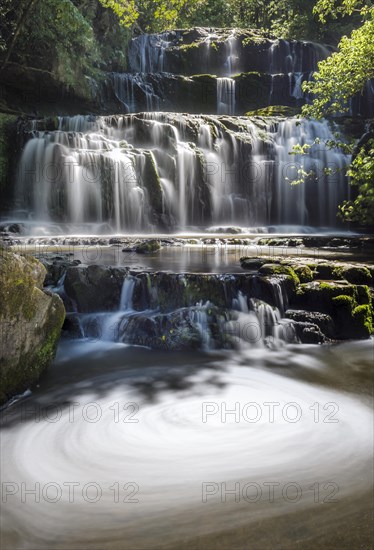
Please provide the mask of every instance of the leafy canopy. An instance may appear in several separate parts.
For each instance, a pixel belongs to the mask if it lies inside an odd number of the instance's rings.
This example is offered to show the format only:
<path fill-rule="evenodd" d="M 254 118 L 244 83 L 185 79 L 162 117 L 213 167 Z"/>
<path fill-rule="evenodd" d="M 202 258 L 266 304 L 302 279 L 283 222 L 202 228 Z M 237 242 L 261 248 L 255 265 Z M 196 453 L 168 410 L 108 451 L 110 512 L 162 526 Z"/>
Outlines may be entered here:
<path fill-rule="evenodd" d="M 175 27 L 175 25 L 183 21 L 183 18 L 193 13 L 200 1 L 201 0 L 103 0 L 99 0 L 103 7 L 112 9 L 118 17 L 121 24 L 128 27 L 136 23 L 140 24 L 141 28 L 147 31 L 157 31 Z"/>

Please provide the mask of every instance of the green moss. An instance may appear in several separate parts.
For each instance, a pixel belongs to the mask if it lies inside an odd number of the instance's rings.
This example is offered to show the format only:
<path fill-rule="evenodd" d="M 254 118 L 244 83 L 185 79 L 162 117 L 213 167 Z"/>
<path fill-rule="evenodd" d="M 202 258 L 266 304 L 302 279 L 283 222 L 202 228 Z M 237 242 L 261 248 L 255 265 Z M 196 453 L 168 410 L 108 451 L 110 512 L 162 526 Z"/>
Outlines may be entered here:
<path fill-rule="evenodd" d="M 263 116 L 267 117 L 272 116 L 291 117 L 295 116 L 301 112 L 299 108 L 284 106 L 277 106 L 273 105 L 275 106 L 270 106 L 262 108 L 247 112 L 245 116 Z"/>
<path fill-rule="evenodd" d="M 345 295 L 339 295 L 332 298 L 333 305 L 340 306 L 351 309 L 352 310 L 355 304 L 355 301 L 353 297 Z"/>
<path fill-rule="evenodd" d="M 365 327 L 369 337 L 373 332 L 373 323 L 372 308 L 368 304 L 364 305 L 360 305 L 355 308 L 352 313 L 353 319 L 361 325 Z"/>
<path fill-rule="evenodd" d="M 42 372 L 53 360 L 55 355 L 61 329 L 65 316 L 61 314 L 59 318 L 55 320 L 51 323 L 46 332 L 47 336 L 39 350 L 36 352 L 34 361 L 35 367 L 38 372 Z"/>
<path fill-rule="evenodd" d="M 33 299 L 35 284 L 35 274 L 36 260 L 31 257 L 16 256 L 6 251 L 2 251 L 0 259 L 0 301 L 1 307 L 0 316 L 11 318 L 18 318 L 22 316 L 27 320 L 31 320 L 35 313 L 35 303 Z M 43 271 L 45 275 L 45 268 L 41 266 L 37 266 Z"/>
<path fill-rule="evenodd" d="M 136 249 L 135 249 L 137 253 L 145 254 L 149 254 L 157 252 L 160 250 L 161 246 L 159 241 L 154 239 L 150 240 L 142 242 L 138 247 L 137 245 Z"/>
<path fill-rule="evenodd" d="M 212 74 L 195 74 L 190 77 L 190 79 L 192 79 L 196 81 L 213 81 L 215 82 L 217 78 L 217 76 Z"/>
<path fill-rule="evenodd" d="M 300 284 L 300 281 L 294 270 L 290 266 L 279 264 L 265 264 L 260 267 L 259 272 L 262 275 L 269 276 L 286 275 L 289 279 L 296 286 Z"/>
<path fill-rule="evenodd" d="M 372 300 L 370 290 L 368 286 L 366 285 L 357 285 L 357 300 L 358 304 L 367 304 L 371 306 L 372 304 Z"/>
<path fill-rule="evenodd" d="M 313 273 L 309 266 L 305 265 L 301 266 L 297 266 L 293 268 L 295 273 L 299 279 L 301 283 L 304 283 L 309 282 L 313 280 Z"/>
<path fill-rule="evenodd" d="M 200 41 L 196 41 L 198 42 L 193 42 L 189 44 L 183 44 L 179 46 L 178 47 L 179 51 L 187 51 L 196 49 L 200 47 L 201 43 Z"/>

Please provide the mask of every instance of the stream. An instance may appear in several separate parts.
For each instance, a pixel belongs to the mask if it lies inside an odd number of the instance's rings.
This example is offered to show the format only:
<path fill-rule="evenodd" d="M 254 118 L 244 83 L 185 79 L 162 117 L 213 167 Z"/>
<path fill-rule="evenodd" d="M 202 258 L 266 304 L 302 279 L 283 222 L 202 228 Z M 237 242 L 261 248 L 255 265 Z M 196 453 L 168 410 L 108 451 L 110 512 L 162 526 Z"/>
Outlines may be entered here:
<path fill-rule="evenodd" d="M 3 411 L 2 441 L 3 485 L 2 521 L 5 547 L 20 548 L 162 548 L 184 541 L 193 541 L 197 548 L 215 548 L 216 533 L 237 530 L 230 540 L 233 545 L 236 537 L 240 548 L 269 546 L 278 536 L 283 543 L 294 544 L 308 533 L 322 506 L 337 521 L 358 511 L 355 502 L 364 508 L 371 502 L 368 492 L 372 486 L 373 421 L 370 390 L 370 369 L 373 357 L 373 341 L 328 346 L 281 345 L 272 350 L 248 346 L 239 352 L 173 353 L 91 339 L 61 341 L 54 366 L 46 372 L 35 390 Z M 239 542 L 244 532 L 251 532 L 260 520 L 272 526 L 261 543 Z M 300 526 L 300 530 L 283 532 L 283 520 L 289 513 Z"/>

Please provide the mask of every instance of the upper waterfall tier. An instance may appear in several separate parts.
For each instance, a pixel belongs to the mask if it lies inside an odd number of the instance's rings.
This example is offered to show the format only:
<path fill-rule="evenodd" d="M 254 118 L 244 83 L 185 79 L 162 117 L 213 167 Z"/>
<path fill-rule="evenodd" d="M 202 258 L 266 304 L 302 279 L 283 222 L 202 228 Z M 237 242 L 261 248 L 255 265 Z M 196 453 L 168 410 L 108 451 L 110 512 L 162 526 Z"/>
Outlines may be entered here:
<path fill-rule="evenodd" d="M 46 121 L 35 121 L 26 129 L 28 139 L 21 158 L 16 194 L 17 208 L 28 211 L 31 219 L 66 223 L 76 228 L 78 224 L 93 222 L 105 224 L 115 232 L 168 230 L 172 231 L 206 227 L 213 224 L 241 225 L 246 227 L 271 224 L 335 226 L 337 206 L 348 195 L 344 169 L 348 160 L 342 153 L 322 145 L 334 136 L 328 122 L 299 121 L 294 119 L 244 117 L 180 115 L 169 113 L 144 113 L 136 115 L 104 117 L 60 117 L 58 128 L 46 130 Z M 311 144 L 318 135 L 321 141 L 311 149 L 308 157 L 290 156 L 289 152 L 296 143 Z M 304 185 L 292 186 L 289 182 L 298 177 L 299 169 L 312 173 Z"/>
<path fill-rule="evenodd" d="M 312 98 L 301 89 L 303 82 L 311 80 L 319 62 L 329 56 L 334 51 L 332 47 L 311 42 L 277 39 L 271 39 L 258 31 L 251 30 L 194 28 L 187 30 L 179 30 L 150 35 L 144 34 L 132 39 L 129 46 L 128 59 L 129 73 L 111 73 L 101 91 L 101 102 L 106 112 L 127 113 L 145 111 L 159 111 L 239 115 L 269 106 L 278 105 L 298 108 Z M 373 82 L 368 82 L 363 95 L 356 98 L 349 105 L 350 115 L 373 116 Z"/>
<path fill-rule="evenodd" d="M 300 73 L 316 71 L 318 61 L 326 58 L 333 51 L 332 47 L 310 42 L 280 40 L 267 38 L 258 31 L 252 30 L 195 28 L 186 30 L 178 30 L 150 35 L 144 34 L 131 40 L 129 50 L 129 64 L 132 71 L 143 73 L 168 72 L 176 74 L 192 75 L 205 73 L 225 77 L 230 77 L 238 73 L 254 71 L 273 74 L 284 73 Z"/>

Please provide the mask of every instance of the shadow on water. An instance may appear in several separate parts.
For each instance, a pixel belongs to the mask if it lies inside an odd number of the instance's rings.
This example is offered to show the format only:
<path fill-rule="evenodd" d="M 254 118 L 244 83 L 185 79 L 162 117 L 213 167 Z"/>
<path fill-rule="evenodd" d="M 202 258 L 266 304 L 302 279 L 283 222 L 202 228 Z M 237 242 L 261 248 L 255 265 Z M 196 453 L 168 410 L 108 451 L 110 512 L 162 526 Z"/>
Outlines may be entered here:
<path fill-rule="evenodd" d="M 1 428 L 10 428 L 18 423 L 37 418 L 53 418 L 54 411 L 61 411 L 72 406 L 78 397 L 84 400 L 85 396 L 89 396 L 91 401 L 105 397 L 119 387 L 134 390 L 143 404 L 156 403 L 159 395 L 164 391 L 199 393 L 198 382 L 193 377 L 204 368 L 212 372 L 204 380 L 205 391 L 209 386 L 218 391 L 226 386 L 219 376 L 225 369 L 221 354 L 205 354 L 201 352 L 175 352 L 159 350 L 152 350 L 142 347 L 110 343 L 106 344 L 101 341 L 79 340 L 61 343 L 54 364 L 41 377 L 37 385 L 32 388 L 32 392 L 28 392 L 2 409 L 1 417 Z"/>

